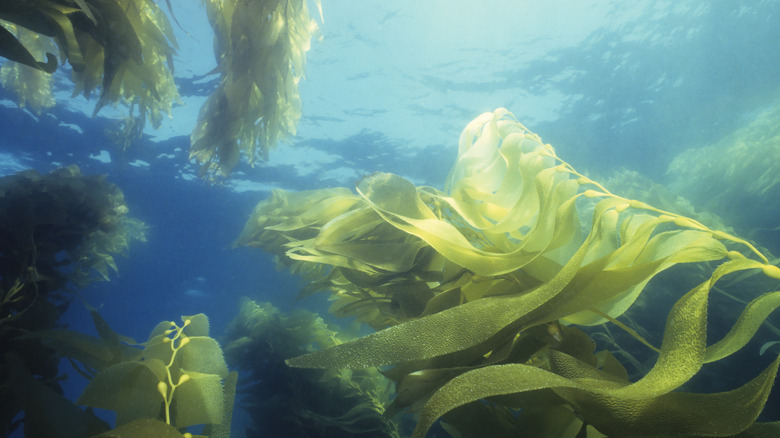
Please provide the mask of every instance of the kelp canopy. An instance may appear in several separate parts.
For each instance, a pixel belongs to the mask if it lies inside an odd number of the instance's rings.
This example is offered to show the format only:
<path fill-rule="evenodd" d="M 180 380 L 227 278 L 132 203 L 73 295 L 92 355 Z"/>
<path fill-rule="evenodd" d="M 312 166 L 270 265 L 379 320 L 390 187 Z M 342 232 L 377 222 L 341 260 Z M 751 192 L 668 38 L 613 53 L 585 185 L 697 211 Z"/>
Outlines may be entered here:
<path fill-rule="evenodd" d="M 231 0 L 204 0 L 211 25 L 215 30 L 214 50 L 217 63 L 216 71 L 221 75 L 219 85 L 200 110 L 198 123 L 192 133 L 190 156 L 202 164 L 201 175 L 211 178 L 227 176 L 239 161 L 243 150 L 251 165 L 258 156 L 267 160 L 268 151 L 279 142 L 295 136 L 297 123 L 301 115 L 301 103 L 297 84 L 304 75 L 305 55 L 309 48 L 312 34 L 318 28 L 308 13 L 307 0 L 273 1 Z"/>
<path fill-rule="evenodd" d="M 357 182 L 357 195 L 344 188 L 295 193 L 278 191 L 257 206 L 236 244 L 260 247 L 277 255 L 279 262 L 313 281 L 304 291 L 330 290 L 334 301 L 331 311 L 339 315 L 354 315 L 380 331 L 354 341 L 287 360 L 293 367 L 350 368 L 396 365 L 385 373 L 397 382 L 398 395 L 391 410 L 424 404 L 414 436 L 421 438 L 436 419 L 457 408 L 457 414 L 445 417 L 451 429 L 464 433 L 475 426 L 462 419 L 473 416 L 501 418 L 479 432 L 492 436 L 509 435 L 515 430 L 537 431 L 537 436 L 670 436 L 763 436 L 780 434 L 777 423 L 754 423 L 766 402 L 778 365 L 777 359 L 750 383 L 727 393 L 697 394 L 675 391 L 700 372 L 703 364 L 721 360 L 746 345 L 768 314 L 780 305 L 780 291 L 761 295 L 747 305 L 729 333 L 715 343 L 707 339 L 707 304 L 710 291 L 721 277 L 737 272 L 757 273 L 772 281 L 780 280 L 780 270 L 750 243 L 726 232 L 710 229 L 694 219 L 658 209 L 641 201 L 623 198 L 577 172 L 503 108 L 473 120 L 461 135 L 457 160 L 449 175 L 445 191 L 417 186 L 397 175 L 376 173 Z M 633 306 L 653 277 L 676 264 L 719 262 L 691 291 L 680 291 L 668 315 L 662 343 L 658 348 L 617 319 Z M 595 326 L 615 323 L 657 352 L 656 364 L 636 381 L 629 382 L 625 368 L 607 351 L 594 352 L 595 344 L 578 326 Z M 491 405 L 467 403 L 491 397 Z M 517 416 L 507 412 L 513 408 L 523 408 Z"/>
<path fill-rule="evenodd" d="M 16 62 L 4 63 L 0 68 L 0 83 L 18 95 L 20 107 L 26 106 L 39 113 L 55 104 L 52 93 L 51 76 L 58 64 L 56 53 L 70 64 L 75 85 L 73 96 L 81 94 L 88 98 L 98 88 L 101 92 L 93 116 L 106 104 L 123 104 L 129 108 L 118 141 L 125 147 L 140 137 L 148 117 L 154 128 L 159 128 L 163 114 L 171 115 L 172 106 L 180 100 L 173 78 L 173 57 L 177 44 L 169 20 L 153 0 L 33 0 L 0 3 L 0 56 Z M 295 135 L 302 110 L 298 85 L 304 74 L 305 56 L 317 26 L 310 16 L 306 1 L 203 0 L 214 33 L 214 49 L 217 66 L 214 72 L 221 74 L 218 87 L 200 110 L 198 123 L 192 132 L 190 158 L 202 164 L 201 176 L 211 179 L 227 176 L 245 153 L 251 165 L 258 157 L 266 159 L 271 148 Z M 322 18 L 320 2 L 316 3 Z"/>
<path fill-rule="evenodd" d="M 34 0 L 29 1 L 7 1 L 0 4 L 0 55 L 16 62 L 4 64 L 0 70 L 0 78 L 4 87 L 9 88 L 19 96 L 20 105 L 28 104 L 36 111 L 52 106 L 50 74 L 57 68 L 57 57 L 51 52 L 57 52 L 64 63 L 66 59 L 72 68 L 73 96 L 81 94 L 88 98 L 100 87 L 100 97 L 93 114 L 106 105 L 124 104 L 129 108 L 122 137 L 125 146 L 140 136 L 146 120 L 150 119 L 155 129 L 160 126 L 163 114 L 170 114 L 172 105 L 180 99 L 172 75 L 176 39 L 168 19 L 153 0 Z M 46 57 L 46 62 L 37 61 Z"/>

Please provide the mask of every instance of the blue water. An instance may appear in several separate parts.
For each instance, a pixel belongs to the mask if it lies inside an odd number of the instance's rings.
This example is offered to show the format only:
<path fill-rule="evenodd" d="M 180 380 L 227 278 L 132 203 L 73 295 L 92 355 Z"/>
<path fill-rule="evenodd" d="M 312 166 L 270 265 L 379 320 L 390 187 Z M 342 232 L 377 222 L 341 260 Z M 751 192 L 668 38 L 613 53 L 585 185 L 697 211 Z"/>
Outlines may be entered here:
<path fill-rule="evenodd" d="M 663 183 L 669 163 L 683 150 L 710 145 L 751 121 L 757 113 L 777 102 L 780 79 L 780 3 L 751 1 L 547 1 L 534 5 L 516 1 L 399 1 L 323 0 L 324 23 L 317 17 L 322 39 L 313 41 L 301 87 L 303 114 L 296 138 L 272 151 L 269 160 L 252 167 L 243 162 L 222 185 L 210 185 L 196 178 L 197 166 L 188 162 L 189 136 L 201 104 L 216 86 L 215 76 L 205 76 L 215 65 L 209 49 L 211 34 L 203 9 L 190 0 L 177 0 L 172 6 L 188 35 L 176 27 L 181 48 L 175 60 L 177 79 L 184 102 L 157 132 L 148 127 L 144 138 L 125 152 L 115 147 L 106 132 L 113 124 L 110 108 L 91 118 L 94 102 L 80 97 L 69 100 L 67 72 L 57 72 L 62 93 L 58 106 L 37 115 L 15 107 L 13 94 L 0 89 L 0 173 L 9 174 L 29 167 L 45 173 L 61 165 L 78 164 L 83 174 L 104 174 L 123 190 L 132 215 L 149 225 L 148 242 L 134 242 L 125 257 L 117 257 L 118 272 L 110 281 L 92 284 L 82 294 L 118 332 L 143 341 L 157 322 L 204 311 L 210 317 L 215 337 L 235 314 L 242 295 L 286 309 L 301 305 L 324 312 L 324 297 L 294 302 L 301 280 L 275 269 L 271 257 L 256 249 L 230 247 L 257 202 L 267 197 L 271 188 L 296 190 L 353 185 L 358 178 L 373 171 L 395 172 L 419 184 L 441 187 L 456 154 L 459 132 L 478 114 L 503 106 L 555 148 L 560 157 L 597 179 L 624 167 Z M 92 331 L 85 309 L 76 301 L 62 320 L 77 330 Z"/>

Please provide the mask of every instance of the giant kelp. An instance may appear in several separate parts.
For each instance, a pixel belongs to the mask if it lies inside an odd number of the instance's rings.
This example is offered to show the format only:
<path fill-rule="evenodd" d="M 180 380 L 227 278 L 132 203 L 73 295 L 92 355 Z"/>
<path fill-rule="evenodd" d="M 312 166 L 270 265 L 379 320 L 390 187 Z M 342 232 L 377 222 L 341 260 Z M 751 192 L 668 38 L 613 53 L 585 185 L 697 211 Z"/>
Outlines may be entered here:
<path fill-rule="evenodd" d="M 288 368 L 284 362 L 286 358 L 311 351 L 315 348 L 326 348 L 356 338 L 328 324 L 316 314 L 300 309 L 285 314 L 269 303 L 260 303 L 244 298 L 238 315 L 229 324 L 226 335 L 225 352 L 227 363 L 242 371 L 242 379 L 239 383 L 239 393 L 243 395 L 239 405 L 246 410 L 252 420 L 245 431 L 247 436 L 378 437 L 399 437 L 395 422 L 384 416 L 384 406 L 389 402 L 390 382 L 375 370 L 305 370 Z"/>
<path fill-rule="evenodd" d="M 114 332 L 93 307 L 88 306 L 99 337 L 63 329 L 44 330 L 31 333 L 25 337 L 39 339 L 70 360 L 76 370 L 90 381 L 75 404 L 116 411 L 116 427 L 108 432 L 105 424 L 100 431 L 90 410 L 85 414 L 70 402 L 61 398 L 57 407 L 43 406 L 43 397 L 53 399 L 51 394 L 27 396 L 25 406 L 25 436 L 67 437 L 89 435 L 75 431 L 91 429 L 89 436 L 102 432 L 99 437 L 149 437 L 153 436 L 192 437 L 191 433 L 181 433 L 190 425 L 205 424 L 204 435 L 213 438 L 228 438 L 230 431 L 237 373 L 228 371 L 220 346 L 209 334 L 209 321 L 205 315 L 182 316 L 182 324 L 164 320 L 154 328 L 146 342 L 139 344 L 132 339 Z M 70 420 L 72 429 L 62 430 L 61 416 L 62 412 L 82 412 L 77 421 Z M 21 393 L 28 386 L 17 383 L 11 386 Z"/>
<path fill-rule="evenodd" d="M 19 108 L 27 108 L 39 114 L 44 110 L 55 105 L 52 89 L 52 75 L 43 70 L 31 67 L 27 64 L 18 62 L 12 63 L 7 62 L 0 66 L 0 82 L 4 88 L 11 90 L 17 95 Z M 37 53 L 49 53 L 56 48 L 53 42 L 50 38 L 18 26 L 8 23 L 5 29 L 10 33 L 15 34 L 20 42 L 24 46 Z"/>
<path fill-rule="evenodd" d="M 675 213 L 663 211 L 642 201 L 620 197 L 575 170 L 502 108 L 478 117 L 461 134 L 458 158 L 449 175 L 446 191 L 416 186 L 399 176 L 377 172 L 358 181 L 356 196 L 344 190 L 295 194 L 280 192 L 257 206 L 237 244 L 259 246 L 285 258 L 294 269 L 322 274 L 313 287 L 332 291 L 335 312 L 357 314 L 359 319 L 385 329 L 349 343 L 288 360 L 293 367 L 346 368 L 397 365 L 385 373 L 396 381 L 399 394 L 394 410 L 426 401 L 415 436 L 423 436 L 433 421 L 453 409 L 479 399 L 500 396 L 502 406 L 523 408 L 518 424 L 536 421 L 539 431 L 559 422 L 595 436 L 591 426 L 608 435 L 633 436 L 675 433 L 685 436 L 728 436 L 777 426 L 753 423 L 763 407 L 777 369 L 777 360 L 747 385 L 726 393 L 701 395 L 676 391 L 706 364 L 728 356 L 748 343 L 762 322 L 778 305 L 779 292 L 762 295 L 747 305 L 727 336 L 707 346 L 706 326 L 708 295 L 719 278 L 737 272 L 756 272 L 770 279 L 780 279 L 780 270 L 748 241 Z M 632 306 L 653 277 L 673 266 L 683 264 L 721 263 L 687 293 L 681 293 L 668 315 L 660 349 L 617 319 Z M 626 370 L 608 352 L 595 352 L 595 343 L 574 326 L 592 326 L 615 323 L 658 353 L 655 365 L 635 382 L 628 382 Z M 317 211 L 317 216 L 297 212 L 302 207 L 291 202 L 297 196 Z M 541 410 L 550 414 L 545 417 L 527 415 Z"/>
<path fill-rule="evenodd" d="M 170 114 L 172 105 L 178 101 L 178 92 L 172 78 L 172 57 L 175 52 L 176 40 L 168 19 L 153 0 L 36 0 L 20 2 L 4 2 L 0 7 L 0 55 L 19 64 L 5 63 L 0 70 L 3 84 L 18 94 L 21 103 L 30 102 L 37 111 L 47 106 L 39 104 L 41 95 L 50 95 L 50 82 L 41 80 L 40 72 L 53 73 L 57 66 L 57 58 L 52 52 L 55 43 L 63 63 L 66 59 L 72 68 L 72 78 L 75 84 L 73 95 L 83 94 L 87 98 L 97 89 L 101 89 L 94 114 L 106 105 L 126 105 L 129 109 L 122 138 L 126 145 L 139 136 L 148 118 L 156 129 L 160 126 L 163 114 Z M 37 61 L 46 57 L 47 62 Z"/>
<path fill-rule="evenodd" d="M 83 176 L 77 167 L 71 166 L 43 175 L 31 170 L 0 178 L 0 325 L 0 395 L 6 404 L 0 420 L 0 433 L 14 429 L 13 418 L 22 407 L 23 400 L 13 393 L 8 383 L 12 379 L 32 380 L 29 374 L 37 376 L 35 391 L 42 394 L 57 388 L 57 357 L 36 338 L 19 338 L 24 334 L 53 328 L 62 312 L 72 300 L 74 287 L 82 287 L 98 279 L 109 279 L 109 271 L 117 269 L 113 256 L 125 252 L 132 240 L 144 240 L 144 225 L 138 220 L 127 216 L 128 208 L 121 190 L 102 176 Z"/>
<path fill-rule="evenodd" d="M 780 105 L 776 102 L 748 119 L 741 128 L 712 144 L 686 150 L 679 153 L 670 164 L 667 175 L 670 187 L 677 193 L 683 194 L 700 207 L 717 213 L 746 235 L 759 237 L 766 246 L 776 251 L 780 249 L 780 208 L 776 201 L 780 196 Z M 691 184 L 692 179 L 698 183 Z M 752 214 L 744 214 L 748 210 Z"/>
<path fill-rule="evenodd" d="M 201 175 L 209 177 L 226 176 L 239 161 L 242 150 L 251 164 L 259 156 L 265 159 L 271 147 L 295 134 L 296 126 L 301 114 L 301 107 L 298 83 L 304 74 L 305 52 L 309 49 L 311 37 L 317 26 L 310 17 L 306 1 L 204 0 L 210 22 L 215 32 L 214 49 L 217 65 L 216 70 L 221 76 L 219 85 L 200 110 L 198 123 L 192 133 L 190 157 L 202 164 Z"/>

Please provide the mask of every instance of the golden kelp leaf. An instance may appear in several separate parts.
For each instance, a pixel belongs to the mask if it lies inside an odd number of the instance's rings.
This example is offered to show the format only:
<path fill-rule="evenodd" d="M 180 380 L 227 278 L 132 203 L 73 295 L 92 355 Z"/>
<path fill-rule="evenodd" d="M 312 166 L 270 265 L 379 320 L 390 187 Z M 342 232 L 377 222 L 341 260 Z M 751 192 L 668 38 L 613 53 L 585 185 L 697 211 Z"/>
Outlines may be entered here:
<path fill-rule="evenodd" d="M 185 348 L 182 348 L 178 351 L 174 363 L 175 370 L 180 368 L 208 374 L 215 374 L 223 378 L 229 373 L 220 347 L 218 343 L 215 339 L 205 336 L 194 336 L 188 337 L 189 341 Z M 162 341 L 163 337 L 158 337 L 149 340 L 143 354 L 144 360 L 155 359 L 165 363 L 169 363 L 172 354 L 171 343 Z M 176 374 L 175 378 L 179 378 Z"/>
<path fill-rule="evenodd" d="M 764 294 L 750 302 L 741 313 L 738 319 L 724 338 L 716 343 L 707 347 L 707 349 L 704 361 L 705 363 L 719 360 L 731 354 L 747 344 L 767 317 L 780 306 L 780 291 Z M 756 265 L 761 265 L 757 261 Z"/>
<path fill-rule="evenodd" d="M 233 410 L 238 374 L 236 371 L 232 371 L 224 381 L 223 406 L 224 404 L 223 417 L 218 423 L 209 423 L 204 427 L 203 434 L 211 438 L 230 438 L 230 433 L 233 414 Z"/>
<path fill-rule="evenodd" d="M 561 224 L 550 239 L 546 239 L 544 243 L 532 241 L 530 250 L 523 246 L 507 253 L 495 252 L 475 247 L 457 228 L 447 221 L 439 218 L 422 202 L 413 184 L 395 175 L 378 173 L 359 181 L 358 191 L 376 210 L 383 218 L 396 227 L 425 241 L 446 258 L 481 275 L 498 275 L 515 270 L 534 260 L 544 250 L 550 248 L 546 245 L 557 240 L 559 234 L 571 237 L 574 229 L 572 220 L 576 215 L 571 189 L 576 188 L 566 183 L 562 189 L 554 190 L 552 186 L 545 186 L 547 192 L 553 200 L 549 203 L 560 207 L 553 209 L 539 223 Z M 557 221 L 548 216 L 558 216 Z M 568 237 L 560 240 L 569 241 Z"/>
<path fill-rule="evenodd" d="M 214 424 L 222 421 L 224 410 L 223 389 L 220 376 L 215 374 L 201 373 L 193 371 L 180 370 L 182 375 L 189 375 L 191 379 L 177 387 L 174 394 L 173 413 L 174 424 L 178 429 L 198 424 Z M 191 347 L 188 345 L 182 352 Z"/>
<path fill-rule="evenodd" d="M 330 349 L 287 360 L 288 365 L 298 367 L 331 368 L 358 368 L 394 364 L 406 361 L 426 359 L 465 349 L 488 341 L 504 329 L 517 330 L 522 326 L 522 318 L 557 294 L 574 276 L 579 268 L 579 264 L 587 252 L 589 240 L 575 254 L 553 280 L 526 294 L 517 296 L 488 298 L 466 303 L 456 307 L 374 333 L 349 343 L 335 346 Z"/>
<path fill-rule="evenodd" d="M 606 429 L 619 423 L 614 415 L 624 409 L 655 410 L 660 403 L 634 403 L 628 401 L 653 399 L 669 393 L 690 379 L 701 367 L 704 357 L 706 333 L 707 297 L 710 289 L 720 277 L 750 266 L 746 259 L 737 259 L 726 263 L 717 269 L 712 279 L 696 287 L 678 301 L 670 312 L 659 357 L 654 367 L 636 383 L 608 384 L 606 380 L 593 381 L 593 377 L 586 379 L 570 380 L 537 368 L 518 364 L 492 366 L 473 371 L 454 379 L 433 396 L 424 410 L 417 430 L 423 434 L 436 418 L 451 408 L 484 397 L 545 388 L 571 388 L 593 393 L 602 398 L 593 400 L 579 392 L 564 394 L 573 400 L 590 422 L 598 427 L 601 432 L 623 434 L 627 431 L 611 432 Z M 753 422 L 763 407 L 780 360 L 780 356 L 754 385 L 743 387 L 746 394 L 739 397 L 751 399 L 748 414 L 749 421 L 743 428 L 730 433 L 737 433 Z M 520 391 L 505 388 L 509 383 L 502 387 L 502 380 L 513 379 L 526 388 Z M 597 420 L 603 422 L 600 426 L 588 416 L 588 409 L 595 411 Z M 484 388 L 475 396 L 473 386 L 478 380 Z M 760 392 L 764 398 L 756 397 L 748 391 Z M 611 406 L 616 410 L 609 414 L 603 413 Z M 620 407 L 627 402 L 632 405 L 631 409 Z M 738 427 L 743 423 L 735 422 L 728 427 Z M 686 399 L 682 405 L 694 401 Z M 450 408 L 441 408 L 442 403 Z M 576 369 L 576 364 L 569 368 Z M 671 415 L 672 410 L 664 415 Z M 713 421 L 708 418 L 705 423 Z"/>
<path fill-rule="evenodd" d="M 4 57 L 10 60 L 50 74 L 56 70 L 57 64 L 57 59 L 52 53 L 46 53 L 47 58 L 47 62 L 38 62 L 35 58 L 15 36 L 3 26 L 0 26 L 0 56 Z"/>
<path fill-rule="evenodd" d="M 198 313 L 200 314 L 189 316 L 181 316 L 181 319 L 183 322 L 188 320 L 191 322 L 184 328 L 184 333 L 191 337 L 198 336 L 209 337 L 209 321 L 207 316 L 202 313 Z"/>
<path fill-rule="evenodd" d="M 122 362 L 105 369 L 96 375 L 89 383 L 75 403 L 92 407 L 117 411 L 117 424 L 120 425 L 140 418 L 156 418 L 159 414 L 163 401 L 157 390 L 157 383 L 165 378 L 165 366 L 161 361 L 153 360 L 145 360 L 140 362 L 136 361 Z"/>
<path fill-rule="evenodd" d="M 698 221 L 658 209 L 642 201 L 620 198 L 576 171 L 502 109 L 470 123 L 461 137 L 459 159 L 448 180 L 449 195 L 427 187 L 419 188 L 397 175 L 378 173 L 362 179 L 356 187 L 363 203 L 339 216 L 330 216 L 320 229 L 308 228 L 314 234 L 302 240 L 291 236 L 296 224 L 291 218 L 285 231 L 259 227 L 271 248 L 287 248 L 286 256 L 306 264 L 322 263 L 321 276 L 310 288 L 330 291 L 336 301 L 331 310 L 340 315 L 356 315 L 374 325 L 400 323 L 355 341 L 287 360 L 292 367 L 347 368 L 396 365 L 388 374 L 406 391 L 395 408 L 418 402 L 444 381 L 473 367 L 482 367 L 452 379 L 452 383 L 474 374 L 473 384 L 501 368 L 522 374 L 539 373 L 552 366 L 557 351 L 570 352 L 590 363 L 591 370 L 574 364 L 566 376 L 538 374 L 536 384 L 519 390 L 555 388 L 588 424 L 597 424 L 602 432 L 617 436 L 634 433 L 652 421 L 652 413 L 669 418 L 665 428 L 681 418 L 653 403 L 659 398 L 694 408 L 700 401 L 669 394 L 697 374 L 705 361 L 719 359 L 742 347 L 780 300 L 771 294 L 748 306 L 730 335 L 706 349 L 706 317 L 709 291 L 723 275 L 758 268 L 770 278 L 780 277 L 780 269 L 768 264 L 767 257 L 744 239 L 706 227 Z M 673 265 L 725 260 L 724 264 L 697 280 L 701 283 L 677 301 L 668 316 L 663 342 L 655 365 L 635 383 L 625 382 L 626 370 L 612 358 L 598 371 L 590 340 L 558 325 L 558 321 L 591 326 L 615 321 L 634 304 L 652 278 Z M 731 417 L 733 434 L 747 428 L 761 409 L 768 389 L 766 374 L 734 395 L 750 401 L 749 413 Z M 541 346 L 507 348 L 534 328 L 551 331 Z M 447 390 L 448 383 L 436 395 L 460 402 L 441 402 L 451 408 L 470 396 Z M 693 429 L 709 432 L 702 416 L 692 411 L 681 415 L 690 417 Z M 497 381 L 484 396 L 512 394 Z M 624 408 L 631 412 L 647 412 L 647 418 L 622 418 Z M 275 216 L 286 217 L 291 209 L 281 205 Z M 504 362 L 521 362 L 525 368 L 505 368 Z M 384 257 L 382 245 L 390 248 L 397 257 Z M 638 332 L 618 323 L 635 338 L 642 339 Z M 753 254 L 754 261 L 739 253 L 734 247 Z M 591 223 L 581 224 L 592 210 Z M 723 395 L 712 403 L 726 403 Z"/>

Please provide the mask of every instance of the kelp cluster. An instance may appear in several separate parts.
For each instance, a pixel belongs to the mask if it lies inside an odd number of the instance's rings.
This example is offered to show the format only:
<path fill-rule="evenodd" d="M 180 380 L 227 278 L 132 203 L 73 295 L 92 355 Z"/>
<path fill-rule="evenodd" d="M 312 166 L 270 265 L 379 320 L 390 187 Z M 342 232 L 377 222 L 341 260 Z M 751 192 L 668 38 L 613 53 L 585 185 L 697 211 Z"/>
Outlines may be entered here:
<path fill-rule="evenodd" d="M 252 164 L 259 154 L 265 160 L 269 150 L 279 142 L 287 139 L 296 133 L 296 126 L 301 114 L 301 103 L 297 84 L 304 75 L 305 53 L 309 48 L 311 36 L 317 27 L 309 14 L 306 0 L 263 1 L 243 0 L 204 0 L 211 25 L 215 31 L 214 48 L 217 65 L 216 71 L 221 75 L 219 85 L 201 109 L 197 126 L 192 132 L 190 157 L 202 164 L 201 175 L 211 178 L 226 176 L 239 161 L 242 150 Z"/>
<path fill-rule="evenodd" d="M 685 216 L 661 210 L 642 201 L 620 197 L 575 170 L 503 108 L 474 119 L 461 135 L 457 160 L 449 175 L 445 191 L 415 185 L 399 176 L 379 172 L 359 180 L 356 195 L 344 188 L 297 193 L 277 192 L 257 206 L 236 244 L 260 247 L 277 255 L 282 263 L 314 280 L 306 291 L 330 290 L 334 302 L 331 310 L 385 329 L 356 340 L 287 360 L 290 366 L 309 368 L 358 368 L 395 365 L 384 373 L 397 382 L 398 395 L 390 410 L 422 407 L 414 437 L 422 437 L 439 417 L 445 416 L 453 433 L 466 433 L 475 426 L 460 419 L 493 417 L 492 436 L 516 434 L 518 429 L 538 431 L 540 436 L 774 436 L 780 433 L 780 423 L 757 423 L 778 368 L 778 359 L 746 385 L 725 393 L 697 394 L 679 390 L 708 363 L 721 360 L 744 346 L 771 312 L 780 305 L 780 292 L 746 295 L 750 300 L 728 333 L 716 342 L 707 341 L 708 295 L 720 278 L 735 273 L 762 275 L 777 284 L 780 270 L 748 241 Z M 719 263 L 690 291 L 679 291 L 667 316 L 659 348 L 640 335 L 638 331 L 617 319 L 633 306 L 654 276 L 680 263 L 700 268 Z M 578 326 L 606 326 L 614 324 L 645 344 L 656 356 L 655 364 L 632 383 L 623 365 L 608 351 L 595 351 L 595 343 Z M 486 398 L 490 403 L 471 403 Z"/>
<path fill-rule="evenodd" d="M 77 167 L 70 166 L 42 176 L 32 169 L 0 179 L 0 324 L 0 395 L 7 409 L 3 409 L 0 421 L 0 433 L 14 429 L 13 418 L 20 409 L 20 400 L 10 393 L 8 382 L 14 379 L 13 367 L 7 355 L 12 351 L 20 368 L 38 377 L 39 385 L 57 388 L 57 356 L 37 340 L 18 338 L 25 334 L 54 327 L 58 318 L 72 299 L 72 286 L 81 287 L 97 279 L 108 279 L 110 270 L 117 270 L 113 255 L 124 253 L 132 240 L 144 240 L 144 224 L 127 216 L 128 209 L 121 191 L 102 176 L 83 176 Z"/>
<path fill-rule="evenodd" d="M 242 371 L 242 379 L 239 383 L 239 394 L 243 395 L 239 404 L 250 416 L 252 423 L 246 427 L 246 436 L 345 437 L 398 437 L 397 428 L 393 421 L 384 416 L 384 407 L 391 393 L 390 382 L 374 370 L 306 370 L 289 368 L 284 364 L 284 359 L 311 351 L 315 348 L 326 348 L 354 339 L 327 324 L 316 314 L 300 309 L 285 314 L 269 303 L 260 303 L 244 298 L 239 313 L 229 325 L 226 332 L 225 353 L 228 364 Z"/>
<path fill-rule="evenodd" d="M 79 436 L 140 438 L 153 437 L 194 437 L 185 429 L 191 425 L 206 424 L 202 435 L 212 438 L 229 438 L 237 373 L 228 371 L 220 346 L 209 334 L 209 323 L 206 315 L 183 316 L 181 325 L 168 321 L 161 322 L 152 331 L 147 341 L 141 344 L 112 330 L 95 309 L 89 308 L 99 337 L 63 329 L 54 329 L 31 333 L 27 337 L 39 339 L 70 360 L 76 370 L 90 380 L 75 405 L 54 391 L 30 391 L 30 378 L 10 385 L 23 401 L 25 436 L 53 438 Z M 91 410 L 81 410 L 77 405 L 116 411 L 116 427 L 112 429 L 92 414 Z"/>
<path fill-rule="evenodd" d="M 776 103 L 758 114 L 741 128 L 710 145 L 681 152 L 671 163 L 668 170 L 669 184 L 674 191 L 687 197 L 700 207 L 717 213 L 742 232 L 760 240 L 773 250 L 780 251 L 780 207 L 776 201 L 780 196 L 780 104 Z M 752 214 L 742 214 L 748 210 Z M 698 183 L 691 184 L 692 179 Z"/>
<path fill-rule="evenodd" d="M 175 52 L 176 40 L 168 19 L 153 0 L 33 0 L 3 2 L 0 6 L 0 55 L 16 62 L 4 64 L 0 70 L 3 85 L 18 94 L 21 104 L 28 103 L 33 110 L 39 111 L 51 105 L 51 82 L 47 76 L 56 70 L 58 62 L 54 52 L 58 52 L 60 58 L 70 64 L 75 85 L 73 96 L 81 94 L 89 98 L 95 90 L 100 89 L 99 99 L 94 110 L 95 115 L 105 105 L 123 104 L 129 108 L 122 138 L 128 143 L 139 137 L 148 118 L 156 129 L 160 126 L 163 114 L 170 114 L 172 104 L 178 101 L 178 94 L 171 72 L 173 68 L 172 57 Z"/>

